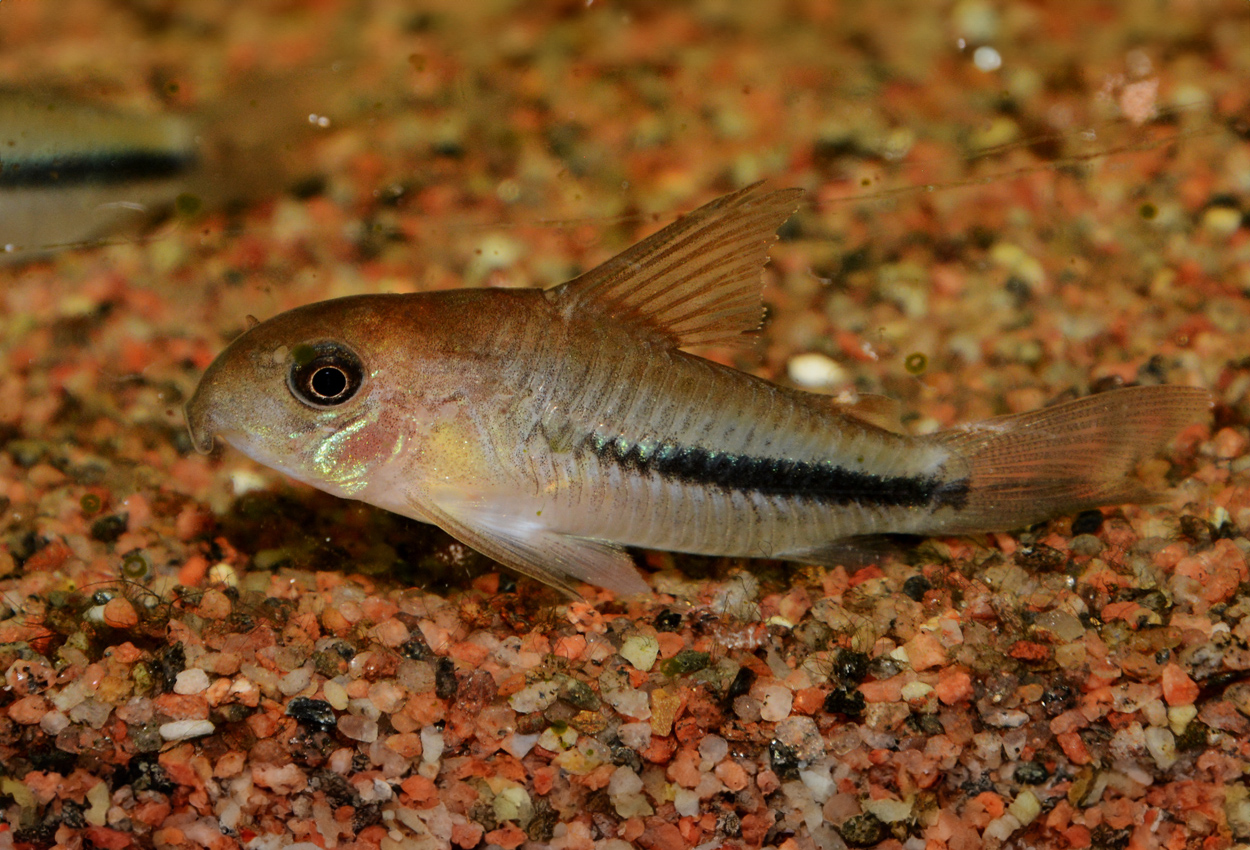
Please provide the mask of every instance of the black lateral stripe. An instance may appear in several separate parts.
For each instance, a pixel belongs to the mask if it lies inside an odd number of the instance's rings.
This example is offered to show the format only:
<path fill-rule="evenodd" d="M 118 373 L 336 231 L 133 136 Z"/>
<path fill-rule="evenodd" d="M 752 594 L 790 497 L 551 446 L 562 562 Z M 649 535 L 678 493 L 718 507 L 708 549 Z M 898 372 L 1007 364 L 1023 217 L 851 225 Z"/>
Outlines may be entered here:
<path fill-rule="evenodd" d="M 194 166 L 197 160 L 193 151 L 119 151 L 75 154 L 36 159 L 16 160 L 0 156 L 0 189 L 27 188 L 50 188 L 83 185 L 114 185 L 128 182 L 165 179 L 179 175 Z"/>
<path fill-rule="evenodd" d="M 880 476 L 849 469 L 832 463 L 748 456 L 662 442 L 650 447 L 620 439 L 608 439 L 591 434 L 582 445 L 600 458 L 630 469 L 657 474 L 663 478 L 688 484 L 705 485 L 729 490 L 810 499 L 833 505 L 857 504 L 890 507 L 961 507 L 966 504 L 969 488 L 968 480 L 945 481 L 937 476 Z"/>

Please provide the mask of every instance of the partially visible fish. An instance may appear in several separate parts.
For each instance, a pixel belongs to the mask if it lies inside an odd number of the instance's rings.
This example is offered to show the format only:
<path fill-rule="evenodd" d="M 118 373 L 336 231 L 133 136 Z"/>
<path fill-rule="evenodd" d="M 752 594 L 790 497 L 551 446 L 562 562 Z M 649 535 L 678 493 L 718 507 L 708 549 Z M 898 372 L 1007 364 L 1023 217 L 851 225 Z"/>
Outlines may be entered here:
<path fill-rule="evenodd" d="M 194 445 L 208 453 L 216 436 L 256 460 L 321 489 L 437 525 L 501 564 L 570 591 L 577 579 L 625 593 L 648 590 L 623 546 L 820 563 L 841 562 L 847 538 L 885 533 L 954 534 L 1010 529 L 1081 509 L 1155 498 L 1131 476 L 1138 462 L 1158 452 L 1181 427 L 1206 416 L 1211 403 L 1205 390 L 1178 386 L 1133 387 L 921 437 L 898 433 L 862 410 L 839 406 L 831 398 L 782 387 L 682 351 L 689 346 L 734 342 L 761 325 L 761 269 L 777 229 L 800 203 L 800 190 L 764 192 L 752 187 L 711 202 L 580 277 L 545 291 L 468 289 L 422 294 L 348 297 L 301 307 L 254 326 L 232 343 L 210 366 L 185 411 Z"/>
<path fill-rule="evenodd" d="M 338 100 L 332 94 L 343 87 L 330 72 L 303 69 L 278 75 L 244 79 L 230 88 L 220 100 L 191 113 L 143 113 L 118 110 L 67 95 L 0 88 L 0 262 L 25 260 L 68 248 L 90 245 L 112 235 L 136 231 L 168 214 L 184 198 L 187 211 L 212 210 L 234 202 L 264 197 L 281 191 L 291 172 L 288 154 L 294 143 L 322 126 L 309 121 L 311 103 L 319 113 Z"/>
<path fill-rule="evenodd" d="M 0 101 L 0 260 L 22 258 L 93 240 L 144 223 L 156 209 L 167 207 L 187 184 L 200 160 L 194 129 L 188 120 L 178 115 L 140 115 L 121 112 L 63 97 L 45 97 L 22 91 L 1 90 Z"/>

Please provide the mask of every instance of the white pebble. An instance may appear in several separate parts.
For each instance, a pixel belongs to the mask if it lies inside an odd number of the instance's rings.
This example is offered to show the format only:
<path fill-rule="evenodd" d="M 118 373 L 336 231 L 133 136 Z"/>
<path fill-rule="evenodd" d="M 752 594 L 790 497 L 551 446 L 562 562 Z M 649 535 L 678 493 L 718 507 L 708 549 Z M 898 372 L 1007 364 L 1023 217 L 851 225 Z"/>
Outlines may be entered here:
<path fill-rule="evenodd" d="M 618 736 L 622 744 L 633 750 L 640 752 L 650 747 L 652 736 L 652 729 L 649 722 L 638 722 L 621 725 L 618 729 Z"/>
<path fill-rule="evenodd" d="M 806 716 L 798 715 L 783 719 L 777 723 L 775 734 L 776 740 L 791 748 L 798 759 L 805 763 L 811 762 L 821 757 L 824 753 L 824 740 L 814 719 Z"/>
<path fill-rule="evenodd" d="M 994 842 L 995 846 L 1007 840 L 1014 831 L 1022 825 L 1014 815 L 1008 813 L 988 823 L 983 833 L 983 839 Z"/>
<path fill-rule="evenodd" d="M 86 724 L 95 729 L 102 729 L 112 710 L 110 706 L 93 698 L 88 698 L 69 711 L 69 717 L 73 722 Z"/>
<path fill-rule="evenodd" d="M 644 672 L 649 671 L 654 664 L 659 652 L 659 642 L 654 636 L 640 634 L 629 636 L 623 643 L 619 654 L 637 669 Z"/>
<path fill-rule="evenodd" d="M 933 686 L 918 680 L 915 680 L 904 685 L 901 689 L 901 695 L 905 701 L 912 702 L 924 700 L 934 689 Z"/>
<path fill-rule="evenodd" d="M 549 727 L 540 734 L 538 745 L 550 752 L 558 753 L 568 749 L 576 743 L 579 734 L 573 727 L 565 726 L 562 732 L 557 732 L 555 727 Z"/>
<path fill-rule="evenodd" d="M 89 807 L 83 814 L 87 822 L 93 826 L 105 826 L 106 818 L 110 803 L 109 783 L 99 782 L 87 791 L 86 797 Z"/>
<path fill-rule="evenodd" d="M 952 21 L 955 31 L 964 39 L 974 42 L 984 42 L 992 40 L 997 37 L 1000 31 L 1000 15 L 994 5 L 983 0 L 964 0 L 952 8 Z"/>
<path fill-rule="evenodd" d="M 760 713 L 763 720 L 774 722 L 782 720 L 789 716 L 793 703 L 793 693 L 786 687 L 779 685 L 770 685 L 763 689 L 763 702 Z"/>
<path fill-rule="evenodd" d="M 237 469 L 232 471 L 230 475 L 232 489 L 235 496 L 240 497 L 254 491 L 261 490 L 268 486 L 269 482 L 265 477 L 249 469 Z"/>
<path fill-rule="evenodd" d="M 698 750 L 702 760 L 701 770 L 709 770 L 717 765 L 728 755 L 729 747 L 728 742 L 723 738 L 714 734 L 708 734 L 699 743 Z"/>
<path fill-rule="evenodd" d="M 627 687 L 605 692 L 602 697 L 621 714 L 636 720 L 648 720 L 652 715 L 647 692 Z"/>
<path fill-rule="evenodd" d="M 802 387 L 822 388 L 845 384 L 848 380 L 847 372 L 843 367 L 831 358 L 821 353 L 811 352 L 792 357 L 787 363 L 787 375 L 792 382 Z"/>
<path fill-rule="evenodd" d="M 56 735 L 70 725 L 70 721 L 68 717 L 59 711 L 52 710 L 43 715 L 39 722 L 40 728 L 47 734 L 52 736 Z"/>
<path fill-rule="evenodd" d="M 555 682 L 545 681 L 527 686 L 512 696 L 509 701 L 510 706 L 514 711 L 524 714 L 545 710 L 558 698 L 559 688 Z"/>
<path fill-rule="evenodd" d="M 834 793 L 835 785 L 828 767 L 822 769 L 804 770 L 799 772 L 800 779 L 810 792 L 815 801 L 822 804 Z"/>
<path fill-rule="evenodd" d="M 422 727 L 420 734 L 423 747 L 422 762 L 429 764 L 435 764 L 440 760 L 444 750 L 445 744 L 443 733 L 433 726 Z"/>
<path fill-rule="evenodd" d="M 1197 706 L 1190 704 L 1188 705 L 1172 706 L 1167 709 L 1168 724 L 1170 728 L 1175 735 L 1179 735 L 1183 733 L 1190 723 L 1197 715 Z"/>
<path fill-rule="evenodd" d="M 538 742 L 539 734 L 527 734 L 513 733 L 503 740 L 502 746 L 504 750 L 517 759 L 522 759 L 529 753 Z"/>
<path fill-rule="evenodd" d="M 349 701 L 349 697 L 345 688 L 340 684 L 333 680 L 328 680 L 323 686 L 323 690 L 326 701 L 335 709 L 339 711 L 343 711 L 348 707 Z"/>
<path fill-rule="evenodd" d="M 337 724 L 339 732 L 350 739 L 367 743 L 371 743 L 377 740 L 379 729 L 377 721 L 357 715 L 345 715 L 340 717 Z"/>
<path fill-rule="evenodd" d="M 212 734 L 215 730 L 214 724 L 207 720 L 179 720 L 160 725 L 158 731 L 162 738 L 167 741 L 185 740 Z"/>
<path fill-rule="evenodd" d="M 227 563 L 222 562 L 212 566 L 208 571 L 207 580 L 210 585 L 214 585 L 219 584 L 228 587 L 237 587 L 239 582 L 237 573 L 233 567 Z"/>
<path fill-rule="evenodd" d="M 498 820 L 526 820 L 533 814 L 533 804 L 528 792 L 517 784 L 503 789 L 497 794 L 492 802 L 493 811 Z"/>
<path fill-rule="evenodd" d="M 696 791 L 690 789 L 680 788 L 675 791 L 673 801 L 677 815 L 685 817 L 694 817 L 700 814 L 699 796 Z"/>
<path fill-rule="evenodd" d="M 1171 767 L 1177 760 L 1177 754 L 1174 736 L 1170 730 L 1152 726 L 1145 729 L 1145 737 L 1147 748 L 1158 767 L 1165 770 Z"/>
<path fill-rule="evenodd" d="M 302 667 L 291 671 L 281 678 L 278 683 L 278 688 L 281 693 L 287 696 L 291 696 L 305 689 L 311 681 L 313 671 L 311 667 Z"/>
<path fill-rule="evenodd" d="M 615 770 L 610 778 L 607 788 L 608 795 L 612 797 L 639 793 L 643 788 L 643 781 L 632 769 L 626 766 L 620 766 Z"/>
<path fill-rule="evenodd" d="M 902 800 L 880 799 L 865 801 L 861 804 L 864 811 L 872 814 L 884 823 L 893 823 L 905 820 L 911 813 L 913 807 L 911 803 Z"/>
<path fill-rule="evenodd" d="M 1242 220 L 1242 213 L 1237 209 L 1229 206 L 1217 205 L 1208 208 L 1203 214 L 1202 225 L 1207 232 L 1215 236 L 1225 238 L 1230 236 L 1240 228 Z"/>
<path fill-rule="evenodd" d="M 1008 812 L 1012 815 L 1023 825 L 1029 825 L 1041 813 L 1041 806 L 1039 801 L 1032 791 L 1026 788 L 1019 793 L 1008 808 Z"/>
<path fill-rule="evenodd" d="M 520 258 L 524 249 L 523 243 L 499 232 L 485 235 L 480 241 L 473 261 L 470 266 L 470 274 L 476 278 L 484 277 L 492 271 L 513 266 Z"/>
<path fill-rule="evenodd" d="M 184 670 L 177 674 L 173 690 L 178 695 L 192 695 L 200 693 L 207 689 L 211 683 L 207 672 L 199 668 L 192 668 Z"/>
<path fill-rule="evenodd" d="M 979 47 L 974 51 L 973 58 L 974 65 L 980 70 L 984 72 L 992 72 L 998 70 L 1002 65 L 1002 58 L 999 52 L 995 48 L 985 45 Z"/>
<path fill-rule="evenodd" d="M 50 700 L 56 708 L 63 712 L 69 711 L 82 702 L 86 697 L 82 680 L 80 679 L 71 683 L 52 696 Z"/>
<path fill-rule="evenodd" d="M 1141 708 L 1141 712 L 1151 726 L 1161 727 L 1167 725 L 1169 718 L 1169 713 L 1162 700 L 1156 698 L 1143 704 Z"/>

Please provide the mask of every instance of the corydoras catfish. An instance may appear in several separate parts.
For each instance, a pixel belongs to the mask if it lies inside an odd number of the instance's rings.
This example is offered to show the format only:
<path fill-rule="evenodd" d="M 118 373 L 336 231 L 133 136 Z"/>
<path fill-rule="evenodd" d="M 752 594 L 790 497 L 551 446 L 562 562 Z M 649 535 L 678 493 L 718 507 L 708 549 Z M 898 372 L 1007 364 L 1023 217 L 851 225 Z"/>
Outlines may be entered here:
<path fill-rule="evenodd" d="M 760 326 L 762 270 L 776 230 L 797 208 L 802 191 L 747 188 L 707 204 L 578 278 L 546 290 L 463 289 L 419 294 L 355 296 L 303 306 L 256 325 L 235 340 L 209 367 L 186 410 L 193 443 L 210 452 L 216 436 L 256 460 L 337 496 L 356 499 L 438 526 L 501 564 L 570 591 L 579 580 L 626 593 L 648 590 L 624 546 L 817 563 L 840 562 L 849 538 L 886 533 L 957 534 L 1010 529 L 1078 510 L 1153 498 L 1132 476 L 1137 462 L 1159 451 L 1180 428 L 1207 415 L 1210 396 L 1202 389 L 1177 386 L 1131 387 L 920 437 L 899 433 L 857 407 L 841 407 L 830 398 L 777 385 L 686 352 L 687 347 L 732 342 Z"/>

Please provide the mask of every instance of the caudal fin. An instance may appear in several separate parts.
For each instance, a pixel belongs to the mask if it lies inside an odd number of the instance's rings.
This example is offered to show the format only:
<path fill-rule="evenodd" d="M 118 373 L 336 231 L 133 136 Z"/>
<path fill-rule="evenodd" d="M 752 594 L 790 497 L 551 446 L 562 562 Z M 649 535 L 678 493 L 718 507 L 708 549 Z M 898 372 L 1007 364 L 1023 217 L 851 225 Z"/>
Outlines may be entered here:
<path fill-rule="evenodd" d="M 1212 400 L 1206 390 L 1177 386 L 1152 386 L 1119 389 L 1022 414 L 1000 417 L 944 432 L 937 437 L 969 464 L 967 499 L 958 512 L 958 518 L 946 530 L 958 533 L 1018 528 L 1052 517 L 1099 506 L 1154 501 L 1159 496 L 1132 478 L 1137 463 L 1158 453 L 1182 427 L 1208 417 Z"/>

